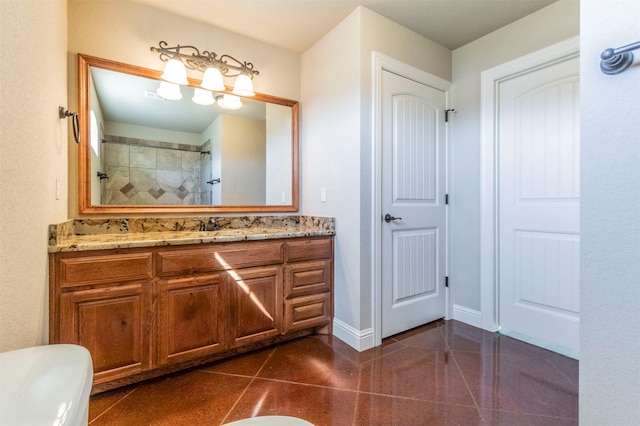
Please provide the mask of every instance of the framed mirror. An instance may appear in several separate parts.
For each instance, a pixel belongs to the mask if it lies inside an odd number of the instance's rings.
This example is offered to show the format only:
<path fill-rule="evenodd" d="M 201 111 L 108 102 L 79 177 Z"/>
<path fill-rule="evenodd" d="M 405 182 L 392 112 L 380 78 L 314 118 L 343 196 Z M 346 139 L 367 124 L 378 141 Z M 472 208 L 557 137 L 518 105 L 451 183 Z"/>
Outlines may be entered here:
<path fill-rule="evenodd" d="M 298 102 L 259 93 L 250 98 L 240 98 L 240 106 L 221 102 L 231 89 L 213 94 L 212 105 L 196 104 L 193 99 L 199 80 L 189 79 L 189 86 L 180 86 L 180 94 L 168 94 L 160 89 L 161 72 L 136 66 L 79 54 L 78 63 L 80 138 L 78 155 L 79 177 L 79 214 L 295 212 L 299 209 L 298 158 Z"/>

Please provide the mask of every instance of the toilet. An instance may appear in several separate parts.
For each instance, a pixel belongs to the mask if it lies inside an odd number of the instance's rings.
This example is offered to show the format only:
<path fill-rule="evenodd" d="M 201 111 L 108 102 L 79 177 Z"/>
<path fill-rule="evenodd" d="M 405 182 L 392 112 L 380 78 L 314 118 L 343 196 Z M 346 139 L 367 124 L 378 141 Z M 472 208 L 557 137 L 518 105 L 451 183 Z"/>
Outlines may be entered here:
<path fill-rule="evenodd" d="M 91 357 L 87 349 L 76 345 L 61 344 L 32 347 L 0 353 L 0 425 L 59 426 L 88 425 L 88 404 L 92 384 L 93 370 Z"/>
<path fill-rule="evenodd" d="M 313 424 L 305 420 L 298 418 L 287 416 L 259 416 L 261 417 L 256 417 L 244 419 L 225 424 L 224 426 L 314 426 Z"/>

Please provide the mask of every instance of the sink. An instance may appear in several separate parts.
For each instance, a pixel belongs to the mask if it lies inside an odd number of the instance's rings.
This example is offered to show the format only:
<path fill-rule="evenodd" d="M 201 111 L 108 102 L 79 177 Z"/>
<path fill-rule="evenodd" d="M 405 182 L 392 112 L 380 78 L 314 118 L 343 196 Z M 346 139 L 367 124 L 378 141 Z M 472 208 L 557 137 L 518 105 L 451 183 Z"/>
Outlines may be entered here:
<path fill-rule="evenodd" d="M 50 425 L 88 425 L 88 402 L 92 384 L 93 370 L 91 357 L 87 349 L 77 345 L 59 344 L 32 347 L 0 353 L 0 425 L 27 425 L 31 426 Z"/>

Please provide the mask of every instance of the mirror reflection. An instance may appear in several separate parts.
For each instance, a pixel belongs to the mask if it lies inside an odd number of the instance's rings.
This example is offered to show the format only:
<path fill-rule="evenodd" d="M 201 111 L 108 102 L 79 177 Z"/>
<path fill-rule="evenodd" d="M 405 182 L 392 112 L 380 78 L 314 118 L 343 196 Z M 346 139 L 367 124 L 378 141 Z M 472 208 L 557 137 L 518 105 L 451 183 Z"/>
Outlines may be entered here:
<path fill-rule="evenodd" d="M 158 77 L 158 72 L 101 60 L 97 63 L 90 57 L 82 57 L 87 63 L 87 76 L 84 80 L 87 111 L 81 115 L 88 130 L 82 144 L 87 152 L 79 157 L 88 160 L 80 196 L 87 200 L 85 212 L 108 212 L 112 207 L 134 212 L 144 207 L 146 211 L 165 208 L 194 211 L 297 211 L 297 102 L 258 94 L 255 98 L 229 97 L 228 93 L 209 93 L 203 96 L 194 80 L 190 86 L 165 87 Z"/>

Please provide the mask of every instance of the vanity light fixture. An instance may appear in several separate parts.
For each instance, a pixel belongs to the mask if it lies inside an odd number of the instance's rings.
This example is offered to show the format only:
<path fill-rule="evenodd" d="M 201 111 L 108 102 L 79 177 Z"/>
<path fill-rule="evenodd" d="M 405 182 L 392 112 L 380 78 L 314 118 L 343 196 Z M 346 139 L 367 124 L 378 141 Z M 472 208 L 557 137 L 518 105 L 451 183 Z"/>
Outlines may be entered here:
<path fill-rule="evenodd" d="M 167 100 L 179 100 L 182 98 L 182 94 L 180 90 L 180 86 L 178 84 L 172 83 L 165 81 L 161 81 L 159 87 L 156 92 L 159 95 L 163 98 Z"/>
<path fill-rule="evenodd" d="M 240 109 L 243 105 L 239 97 L 234 95 L 229 94 L 225 94 L 216 97 L 216 100 L 221 108 L 229 110 L 235 110 Z"/>
<path fill-rule="evenodd" d="M 161 77 L 166 81 L 187 86 L 186 68 L 199 71 L 204 73 L 201 86 L 206 90 L 225 91 L 223 77 L 236 77 L 232 93 L 239 96 L 254 96 L 252 81 L 253 77 L 259 73 L 250 62 L 240 61 L 233 57 L 225 54 L 220 56 L 213 52 L 205 51 L 200 52 L 195 46 L 181 46 L 169 47 L 165 41 L 160 41 L 158 47 L 151 47 L 151 51 L 159 53 L 160 60 L 168 62 Z"/>
<path fill-rule="evenodd" d="M 194 88 L 194 96 L 192 97 L 192 101 L 197 104 L 201 105 L 205 105 L 205 106 L 214 104 L 216 101 L 213 96 L 212 92 L 208 90 L 199 88 Z"/>

